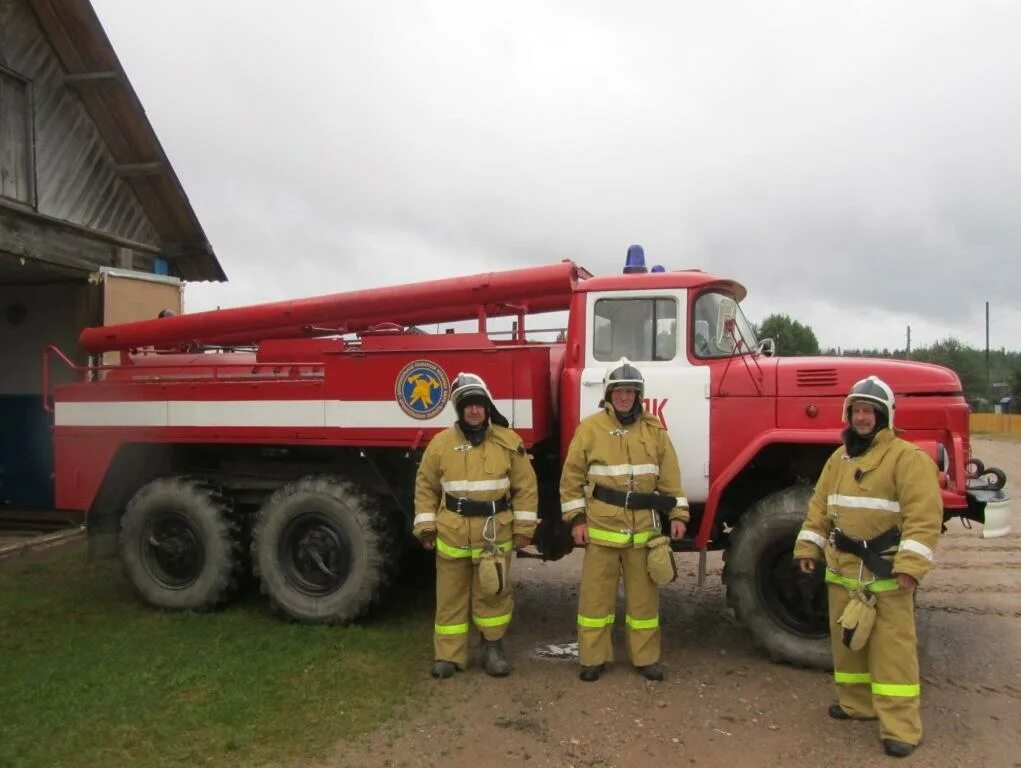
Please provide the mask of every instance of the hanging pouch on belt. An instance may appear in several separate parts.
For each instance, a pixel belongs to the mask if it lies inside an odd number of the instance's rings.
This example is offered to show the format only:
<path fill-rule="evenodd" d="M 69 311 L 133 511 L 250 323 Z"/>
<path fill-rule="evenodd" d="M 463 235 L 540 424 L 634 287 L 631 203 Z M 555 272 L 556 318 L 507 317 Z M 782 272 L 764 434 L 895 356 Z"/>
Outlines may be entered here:
<path fill-rule="evenodd" d="M 652 581 L 661 587 L 674 581 L 677 577 L 677 570 L 669 540 L 664 534 L 651 538 L 647 543 L 647 569 Z"/>
<path fill-rule="evenodd" d="M 481 591 L 484 595 L 493 596 L 503 593 L 507 584 L 507 565 L 506 560 L 496 545 L 496 516 L 491 516 L 486 519 L 483 528 L 483 548 L 479 558 L 478 570 Z"/>
<path fill-rule="evenodd" d="M 876 617 L 876 596 L 863 590 L 851 591 L 850 600 L 838 620 L 842 630 L 842 643 L 852 651 L 859 651 L 864 648 L 873 628 Z"/>

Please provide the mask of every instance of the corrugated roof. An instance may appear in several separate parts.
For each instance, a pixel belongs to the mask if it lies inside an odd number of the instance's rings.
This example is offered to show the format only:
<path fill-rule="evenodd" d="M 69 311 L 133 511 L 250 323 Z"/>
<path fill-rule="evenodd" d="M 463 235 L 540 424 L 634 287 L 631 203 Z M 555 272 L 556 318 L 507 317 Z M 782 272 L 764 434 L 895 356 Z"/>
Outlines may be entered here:
<path fill-rule="evenodd" d="M 27 0 L 66 72 L 65 82 L 77 89 L 84 104 L 117 164 L 118 175 L 132 188 L 162 241 L 162 250 L 171 265 L 171 271 L 183 279 L 193 281 L 226 281 L 227 277 L 218 261 L 181 184 L 163 149 L 127 76 L 89 0 Z"/>

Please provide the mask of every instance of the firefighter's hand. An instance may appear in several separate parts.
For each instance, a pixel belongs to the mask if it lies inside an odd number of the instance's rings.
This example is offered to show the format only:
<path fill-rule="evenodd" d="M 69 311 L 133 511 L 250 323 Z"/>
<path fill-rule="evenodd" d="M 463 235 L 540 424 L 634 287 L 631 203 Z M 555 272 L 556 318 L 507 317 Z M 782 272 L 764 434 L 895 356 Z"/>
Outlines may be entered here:
<path fill-rule="evenodd" d="M 521 550 L 527 547 L 531 544 L 531 536 L 524 534 L 514 534 L 513 538 L 514 542 L 514 546 L 516 550 Z"/>
<path fill-rule="evenodd" d="M 901 590 L 912 591 L 918 586 L 917 580 L 913 577 L 904 573 L 895 573 L 894 576 Z"/>
<path fill-rule="evenodd" d="M 798 562 L 801 572 L 807 574 L 811 574 L 815 572 L 816 564 L 815 560 L 808 558 L 801 558 Z"/>
<path fill-rule="evenodd" d="M 422 534 L 420 541 L 424 549 L 431 551 L 435 549 L 435 541 L 436 533 L 430 531 Z"/>
<path fill-rule="evenodd" d="M 589 541 L 588 529 L 586 523 L 580 523 L 572 527 L 572 537 L 576 546 L 586 546 Z"/>
<path fill-rule="evenodd" d="M 673 540 L 678 540 L 683 538 L 687 529 L 687 525 L 683 520 L 671 520 L 670 531 L 670 538 Z"/>

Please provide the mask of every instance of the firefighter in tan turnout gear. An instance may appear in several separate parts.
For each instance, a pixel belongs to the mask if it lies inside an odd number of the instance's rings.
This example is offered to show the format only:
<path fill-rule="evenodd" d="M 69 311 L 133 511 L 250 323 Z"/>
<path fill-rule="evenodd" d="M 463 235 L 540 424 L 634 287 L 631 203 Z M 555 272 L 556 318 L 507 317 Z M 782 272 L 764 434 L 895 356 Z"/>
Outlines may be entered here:
<path fill-rule="evenodd" d="M 626 595 L 625 616 L 628 655 L 632 664 L 649 680 L 663 680 L 664 673 L 660 663 L 659 591 L 649 571 L 651 549 L 673 566 L 668 542 L 660 532 L 660 512 L 670 513 L 670 539 L 680 539 L 684 534 L 689 517 L 687 500 L 683 496 L 678 460 L 670 438 L 658 418 L 642 412 L 644 381 L 640 371 L 625 358 L 609 367 L 603 381 L 603 410 L 584 419 L 573 436 L 563 468 L 560 485 L 561 508 L 564 521 L 571 525 L 575 544 L 585 547 L 577 620 L 582 681 L 597 681 L 606 663 L 613 661 L 612 630 L 614 624 L 618 581 L 622 571 Z"/>
<path fill-rule="evenodd" d="M 935 463 L 916 446 L 893 435 L 895 404 L 892 390 L 879 378 L 871 376 L 854 384 L 844 403 L 844 443 L 824 465 L 793 553 L 804 573 L 814 572 L 817 560 L 825 558 L 831 636 L 838 703 L 829 706 L 828 714 L 837 720 L 878 719 L 885 753 L 893 757 L 909 756 L 921 740 L 920 687 L 914 615 L 914 589 L 933 564 L 933 554 L 942 524 L 942 504 Z"/>
<path fill-rule="evenodd" d="M 460 373 L 453 383 L 451 401 L 459 417 L 454 425 L 437 435 L 426 448 L 417 474 L 413 533 L 425 548 L 436 551 L 436 600 L 433 677 L 447 678 L 468 666 L 469 621 L 473 621 L 481 632 L 483 668 L 490 676 L 503 677 L 511 672 L 501 642 L 511 620 L 513 603 L 509 571 L 511 550 L 529 545 L 537 523 L 537 486 L 535 473 L 520 437 L 508 427 L 508 421 L 497 411 L 485 382 L 473 373 Z"/>

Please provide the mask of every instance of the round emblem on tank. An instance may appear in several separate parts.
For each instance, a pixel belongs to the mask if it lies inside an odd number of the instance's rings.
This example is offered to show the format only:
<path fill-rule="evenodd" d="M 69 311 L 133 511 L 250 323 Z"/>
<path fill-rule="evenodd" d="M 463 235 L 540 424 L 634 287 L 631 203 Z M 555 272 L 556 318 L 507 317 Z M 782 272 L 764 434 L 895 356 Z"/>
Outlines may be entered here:
<path fill-rule="evenodd" d="M 395 398 L 403 411 L 415 419 L 430 419 L 441 412 L 449 399 L 450 390 L 448 377 L 440 366 L 428 360 L 416 360 L 403 367 L 397 377 L 395 384 Z"/>

